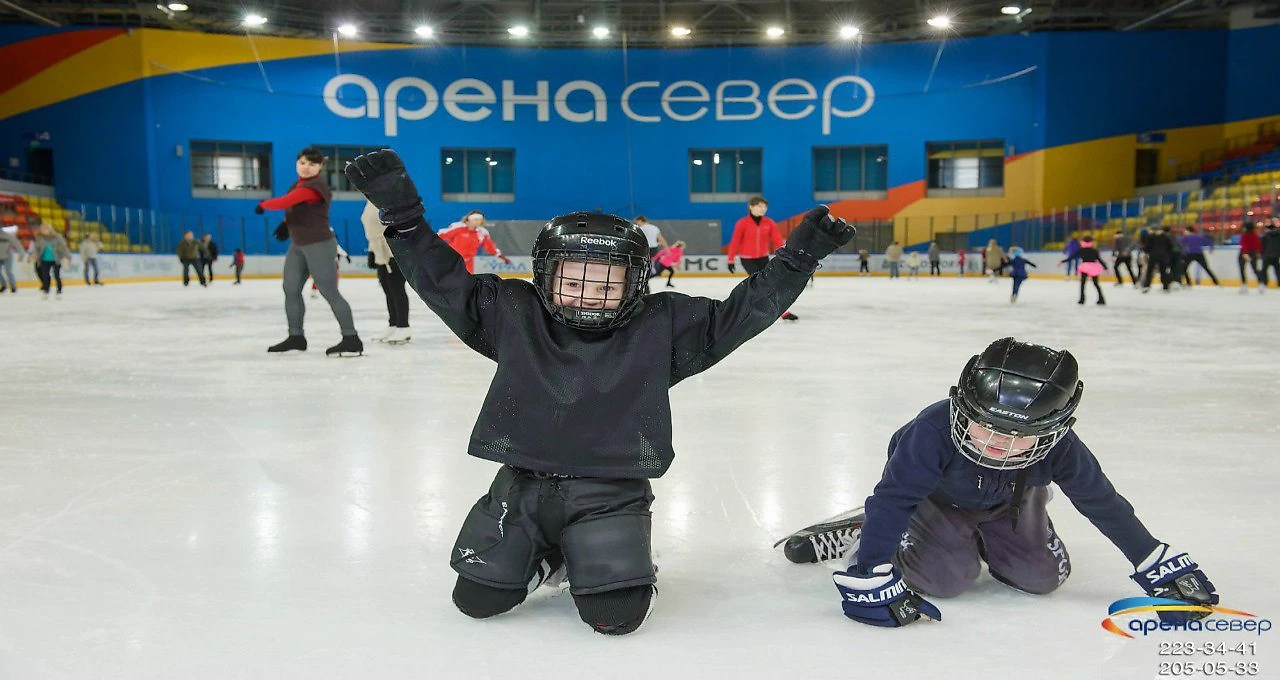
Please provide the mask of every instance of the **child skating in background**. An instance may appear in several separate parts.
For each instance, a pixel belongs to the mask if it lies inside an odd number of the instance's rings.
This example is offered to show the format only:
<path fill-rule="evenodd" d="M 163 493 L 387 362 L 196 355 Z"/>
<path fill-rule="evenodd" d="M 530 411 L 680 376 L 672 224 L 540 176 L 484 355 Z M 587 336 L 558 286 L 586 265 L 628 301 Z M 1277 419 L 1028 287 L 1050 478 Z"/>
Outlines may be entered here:
<path fill-rule="evenodd" d="M 672 245 L 659 251 L 654 260 L 655 264 L 654 271 L 650 278 L 660 276 L 665 270 L 667 273 L 667 287 L 673 287 L 672 280 L 678 266 L 682 262 L 685 245 L 685 241 L 677 241 Z"/>
<path fill-rule="evenodd" d="M 908 271 L 908 275 L 910 279 L 918 279 L 920 267 L 921 267 L 921 257 L 919 252 L 913 251 L 907 255 L 906 264 Z"/>
<path fill-rule="evenodd" d="M 420 195 L 395 152 L 386 149 L 356 158 L 345 170 L 349 179 L 378 209 L 392 253 L 413 289 L 464 343 L 498 365 L 471 436 L 469 454 L 503 464 L 489 490 L 468 513 L 452 551 L 451 565 L 458 573 L 452 601 L 463 614 L 480 619 L 508 612 L 563 565 L 580 618 L 599 634 L 622 635 L 638 629 L 650 612 L 656 578 L 650 550 L 652 489 L 649 480 L 663 476 L 674 458 L 669 387 L 714 365 L 746 341 L 768 328 L 801 293 L 820 260 L 853 238 L 854 228 L 829 216 L 826 205 L 810 210 L 776 254 L 720 301 L 671 292 L 647 295 L 650 255 L 645 235 L 628 221 L 613 215 L 579 212 L 552 218 L 533 244 L 533 281 L 469 274 L 462 257 L 430 229 Z M 406 412 L 418 409 L 417 401 L 405 397 L 398 408 Z"/>
<path fill-rule="evenodd" d="M 966 257 L 966 251 L 960 248 L 957 252 L 957 259 L 960 277 L 965 277 Z"/>
<path fill-rule="evenodd" d="M 1161 620 L 1172 623 L 1204 618 L 1219 601 L 1213 585 L 1188 555 L 1153 537 L 1074 431 L 1074 415 L 1084 391 L 1072 353 L 1003 338 L 969 360 L 948 399 L 930 405 L 891 437 L 884 474 L 861 511 L 853 510 L 841 518 L 807 528 L 782 541 L 787 559 L 799 563 L 845 558 L 845 569 L 832 574 L 847 618 L 870 625 L 892 627 L 908 625 L 923 616 L 940 621 L 939 609 L 923 597 L 955 597 L 975 584 L 984 561 L 994 579 L 1024 593 L 1040 596 L 1057 590 L 1071 575 L 1071 560 L 1048 515 L 1049 484 L 1054 482 L 1073 505 L 1118 548 L 1136 569 L 1130 577 L 1151 597 L 1168 599 L 1172 609 L 1157 611 Z"/>
<path fill-rule="evenodd" d="M 232 261 L 230 267 L 234 269 L 236 279 L 235 281 L 235 285 L 241 284 L 242 273 L 245 266 L 245 256 L 243 250 L 239 248 L 236 248 L 233 253 Z"/>
<path fill-rule="evenodd" d="M 1080 292 L 1078 304 L 1085 305 L 1085 293 L 1087 281 L 1091 280 L 1097 293 L 1097 305 L 1106 305 L 1099 281 L 1099 276 L 1107 267 L 1094 243 L 1091 235 L 1085 235 L 1079 242 L 1077 250 L 1061 262 L 1070 268 L 1075 261 L 1079 261 L 1078 270 L 1080 277 Z"/>
<path fill-rule="evenodd" d="M 1010 268 L 1013 285 L 1010 303 L 1016 303 L 1022 285 L 1028 276 L 1026 269 L 1027 266 L 1035 268 L 1035 264 L 1023 257 L 1023 248 L 1015 246 L 1009 249 L 1009 258 L 995 270 L 997 274 L 1006 267 Z"/>

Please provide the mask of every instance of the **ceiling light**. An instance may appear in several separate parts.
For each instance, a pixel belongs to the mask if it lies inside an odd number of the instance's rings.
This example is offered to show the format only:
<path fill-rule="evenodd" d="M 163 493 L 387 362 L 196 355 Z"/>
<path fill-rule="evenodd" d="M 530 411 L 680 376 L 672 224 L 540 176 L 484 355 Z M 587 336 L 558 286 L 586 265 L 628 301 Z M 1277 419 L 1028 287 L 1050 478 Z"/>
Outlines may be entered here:
<path fill-rule="evenodd" d="M 766 36 L 772 39 L 781 38 L 785 33 L 784 29 L 780 27 L 776 26 L 771 26 L 766 29 Z"/>
<path fill-rule="evenodd" d="M 434 30 L 431 26 L 421 25 L 414 28 L 415 35 L 421 38 L 431 38 L 434 34 Z"/>
<path fill-rule="evenodd" d="M 186 11 L 190 8 L 187 4 L 179 2 L 172 2 L 167 4 L 167 8 L 172 11 L 179 12 Z"/>
<path fill-rule="evenodd" d="M 1006 5 L 1001 8 L 1001 13 L 1005 15 L 1016 15 L 1021 13 L 1022 9 L 1021 7 L 1014 5 Z"/>
<path fill-rule="evenodd" d="M 243 25 L 252 27 L 264 25 L 268 21 L 266 17 L 254 13 L 250 13 L 245 16 L 243 20 Z"/>
<path fill-rule="evenodd" d="M 857 37 L 860 32 L 856 26 L 846 25 L 839 28 L 839 36 L 843 39 L 851 39 Z"/>
<path fill-rule="evenodd" d="M 932 27 L 939 29 L 944 29 L 951 26 L 951 18 L 944 15 L 939 15 L 931 18 L 927 21 L 927 24 Z"/>
<path fill-rule="evenodd" d="M 358 32 L 358 30 L 356 26 L 350 23 L 341 25 L 337 28 L 337 32 L 341 35 L 348 38 L 356 36 Z"/>
<path fill-rule="evenodd" d="M 592 29 L 592 34 L 595 38 L 600 39 L 607 38 L 610 34 L 610 30 L 606 27 L 602 26 L 598 26 Z"/>
<path fill-rule="evenodd" d="M 529 28 L 524 25 L 516 25 L 507 29 L 507 32 L 514 37 L 520 38 L 528 36 L 529 32 Z"/>
<path fill-rule="evenodd" d="M 674 37 L 687 37 L 692 34 L 689 28 L 681 26 L 676 26 L 671 29 L 671 35 Z"/>

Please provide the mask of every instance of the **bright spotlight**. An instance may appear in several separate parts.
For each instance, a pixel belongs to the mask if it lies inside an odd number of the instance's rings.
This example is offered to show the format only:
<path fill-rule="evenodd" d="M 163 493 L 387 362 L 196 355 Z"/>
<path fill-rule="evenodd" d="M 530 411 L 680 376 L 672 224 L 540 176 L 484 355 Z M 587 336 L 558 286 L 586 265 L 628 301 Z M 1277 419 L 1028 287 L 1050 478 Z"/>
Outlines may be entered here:
<path fill-rule="evenodd" d="M 928 19 L 927 24 L 932 27 L 939 29 L 945 29 L 950 27 L 952 22 L 950 17 L 943 15 L 939 15 Z"/>
<path fill-rule="evenodd" d="M 171 11 L 179 12 L 183 11 L 187 11 L 190 7 L 186 4 L 181 2 L 171 2 L 167 4 L 167 8 Z"/>
<path fill-rule="evenodd" d="M 1020 6 L 1014 5 L 1006 5 L 1001 8 L 1001 13 L 1005 15 L 1016 15 L 1021 13 L 1022 9 Z"/>
<path fill-rule="evenodd" d="M 860 31 L 856 26 L 848 25 L 844 25 L 839 30 L 839 36 L 843 39 L 853 39 L 859 35 Z"/>
<path fill-rule="evenodd" d="M 507 31 L 511 36 L 519 38 L 527 37 L 530 31 L 528 27 L 524 25 L 516 25 L 507 29 Z"/>
<path fill-rule="evenodd" d="M 602 26 L 598 26 L 592 29 L 592 35 L 598 39 L 602 39 L 607 38 L 610 34 L 609 28 Z"/>
<path fill-rule="evenodd" d="M 264 25 L 268 21 L 266 17 L 254 13 L 250 13 L 245 16 L 243 20 L 243 25 L 253 27 Z"/>
<path fill-rule="evenodd" d="M 771 26 L 766 29 L 766 36 L 772 39 L 777 39 L 782 37 L 785 33 L 784 29 L 780 27 L 776 26 Z"/>
<path fill-rule="evenodd" d="M 687 37 L 691 35 L 691 31 L 689 28 L 682 26 L 676 26 L 671 28 L 671 36 L 679 38 Z"/>
<path fill-rule="evenodd" d="M 344 37 L 350 38 L 357 36 L 358 30 L 356 26 L 350 23 L 341 25 L 337 28 L 337 32 Z"/>
<path fill-rule="evenodd" d="M 414 28 L 415 35 L 421 38 L 430 38 L 434 36 L 434 30 L 431 26 L 421 25 Z"/>

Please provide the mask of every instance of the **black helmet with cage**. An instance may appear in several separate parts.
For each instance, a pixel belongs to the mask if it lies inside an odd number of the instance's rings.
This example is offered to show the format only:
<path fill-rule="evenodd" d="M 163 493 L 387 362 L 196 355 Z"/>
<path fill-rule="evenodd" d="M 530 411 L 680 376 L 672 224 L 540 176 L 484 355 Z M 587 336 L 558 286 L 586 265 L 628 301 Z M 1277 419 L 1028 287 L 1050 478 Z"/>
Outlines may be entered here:
<path fill-rule="evenodd" d="M 1078 364 L 1070 352 L 1004 338 L 991 343 L 982 353 L 971 358 L 962 372 L 958 384 L 951 389 L 950 408 L 952 442 L 960 452 L 978 465 L 994 469 L 1021 469 L 1044 459 L 1052 448 L 1066 435 L 1075 421 L 1074 414 L 1083 392 L 1083 384 L 1078 378 Z M 1005 455 L 988 455 L 987 450 L 993 446 L 993 436 L 975 437 L 969 426 L 975 424 L 990 432 L 1012 438 L 1035 437 L 1035 443 L 1028 447 L 1014 447 L 1012 443 L 1004 444 Z"/>
<path fill-rule="evenodd" d="M 547 310 L 556 320 L 571 327 L 587 330 L 606 330 L 624 325 L 638 309 L 642 297 L 648 292 L 649 250 L 645 235 L 630 222 L 613 214 L 576 212 L 555 217 L 541 230 L 533 246 L 534 283 Z M 581 262 L 581 267 L 571 266 Z"/>

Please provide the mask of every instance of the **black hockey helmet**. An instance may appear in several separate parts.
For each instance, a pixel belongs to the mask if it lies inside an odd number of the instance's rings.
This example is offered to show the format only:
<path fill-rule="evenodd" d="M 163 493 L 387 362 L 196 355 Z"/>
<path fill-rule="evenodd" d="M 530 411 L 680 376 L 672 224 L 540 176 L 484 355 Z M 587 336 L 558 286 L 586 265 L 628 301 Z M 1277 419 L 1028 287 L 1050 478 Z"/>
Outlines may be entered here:
<path fill-rule="evenodd" d="M 1073 415 L 1080 401 L 1084 385 L 1078 378 L 1078 364 L 1070 352 L 1004 338 L 991 343 L 982 353 L 971 358 L 951 391 L 950 408 L 952 441 L 961 453 L 977 464 L 994 469 L 1015 469 L 1027 467 L 1043 459 L 1068 431 L 1075 421 Z M 967 431 L 972 423 L 998 434 L 1013 438 L 1036 437 L 1034 446 L 1020 450 L 1009 450 L 1013 445 L 1005 445 L 1007 455 L 993 456 L 986 453 L 994 437 L 978 440 Z"/>
<path fill-rule="evenodd" d="M 629 221 L 612 214 L 577 212 L 552 218 L 537 236 L 533 248 L 534 283 L 548 312 L 558 321 L 572 327 L 587 330 L 603 330 L 623 326 L 638 309 L 642 297 L 648 292 L 649 254 L 647 240 L 643 233 Z M 561 271 L 564 262 L 583 264 L 570 271 Z"/>

